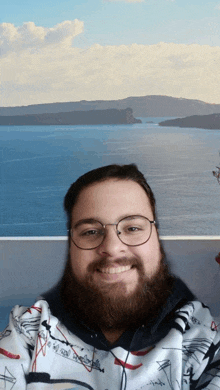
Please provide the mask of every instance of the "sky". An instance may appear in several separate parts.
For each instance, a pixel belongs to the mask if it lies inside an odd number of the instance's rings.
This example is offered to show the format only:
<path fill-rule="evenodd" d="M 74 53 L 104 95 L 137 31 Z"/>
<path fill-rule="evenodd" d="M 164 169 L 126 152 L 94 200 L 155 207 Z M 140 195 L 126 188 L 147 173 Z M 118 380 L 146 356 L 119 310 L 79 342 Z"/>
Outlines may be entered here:
<path fill-rule="evenodd" d="M 0 106 L 16 106 L 45 103 L 87 100 L 104 100 L 121 99 L 131 96 L 164 95 L 182 98 L 202 100 L 206 102 L 220 104 L 220 1 L 188 0 L 65 0 L 61 2 L 57 0 L 9 0 L 1 6 L 0 35 L 0 69 L 1 75 Z"/>

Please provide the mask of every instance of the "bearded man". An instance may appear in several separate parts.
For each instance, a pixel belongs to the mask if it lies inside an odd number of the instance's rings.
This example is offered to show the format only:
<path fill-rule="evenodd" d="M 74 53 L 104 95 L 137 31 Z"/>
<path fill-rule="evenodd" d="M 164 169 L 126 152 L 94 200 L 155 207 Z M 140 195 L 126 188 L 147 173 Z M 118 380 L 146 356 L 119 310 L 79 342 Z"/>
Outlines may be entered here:
<path fill-rule="evenodd" d="M 158 235 L 154 195 L 143 175 L 133 163 L 129 165 L 112 165 L 96 169 L 85 174 L 72 184 L 65 197 L 64 204 L 68 219 L 69 245 L 67 261 L 62 279 L 56 287 L 44 294 L 31 308 L 15 307 L 12 311 L 9 324 L 0 343 L 0 368 L 4 368 L 4 375 L 0 381 L 13 383 L 13 389 L 44 390 L 54 389 L 135 390 L 160 389 L 220 389 L 220 335 L 207 307 L 199 302 L 181 280 L 170 273 L 163 248 Z"/>

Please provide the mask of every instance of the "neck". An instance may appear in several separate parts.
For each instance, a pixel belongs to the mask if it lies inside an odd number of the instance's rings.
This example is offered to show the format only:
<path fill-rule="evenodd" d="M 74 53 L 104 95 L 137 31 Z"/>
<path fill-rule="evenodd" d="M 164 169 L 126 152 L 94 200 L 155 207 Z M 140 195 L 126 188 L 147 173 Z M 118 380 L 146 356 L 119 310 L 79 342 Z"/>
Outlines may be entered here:
<path fill-rule="evenodd" d="M 106 339 L 110 344 L 114 344 L 119 339 L 122 334 L 123 334 L 124 330 L 102 330 L 102 332 L 104 335 Z"/>

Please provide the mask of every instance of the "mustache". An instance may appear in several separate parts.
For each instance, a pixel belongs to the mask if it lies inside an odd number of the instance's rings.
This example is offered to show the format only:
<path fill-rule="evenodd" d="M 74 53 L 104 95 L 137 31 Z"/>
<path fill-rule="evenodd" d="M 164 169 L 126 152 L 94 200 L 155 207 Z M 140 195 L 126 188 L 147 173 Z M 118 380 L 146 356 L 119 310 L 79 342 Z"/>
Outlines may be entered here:
<path fill-rule="evenodd" d="M 93 272 L 97 270 L 98 269 L 107 268 L 117 264 L 119 266 L 125 266 L 129 265 L 135 267 L 140 270 L 144 269 L 143 268 L 143 266 L 140 260 L 136 257 L 129 258 L 125 257 L 119 257 L 121 258 L 117 258 L 114 260 L 110 260 L 107 258 L 103 258 L 95 260 L 88 266 L 88 270 L 89 272 Z"/>

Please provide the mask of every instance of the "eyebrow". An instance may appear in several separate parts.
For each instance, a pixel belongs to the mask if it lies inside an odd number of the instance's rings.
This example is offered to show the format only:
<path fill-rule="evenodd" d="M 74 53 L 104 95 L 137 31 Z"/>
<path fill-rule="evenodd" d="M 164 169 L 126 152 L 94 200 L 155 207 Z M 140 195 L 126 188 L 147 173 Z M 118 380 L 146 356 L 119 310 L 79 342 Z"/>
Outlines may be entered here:
<path fill-rule="evenodd" d="M 88 218 L 86 219 L 82 219 L 76 222 L 77 223 L 73 225 L 73 228 L 76 228 L 82 225 L 83 224 L 91 224 L 97 222 L 102 223 L 100 224 L 106 225 L 97 219 L 95 218 Z M 122 215 L 119 219 L 117 223 L 116 221 L 116 224 L 121 220 L 125 218 L 126 218 L 130 217 L 130 220 L 134 219 L 136 217 L 141 216 L 143 215 L 137 214 L 132 215 L 128 214 L 124 214 L 126 215 Z"/>
<path fill-rule="evenodd" d="M 76 228 L 83 224 L 91 224 L 95 222 L 100 222 L 96 219 L 92 218 L 87 218 L 89 219 L 83 219 L 79 220 L 76 224 L 74 224 L 73 228 Z"/>

